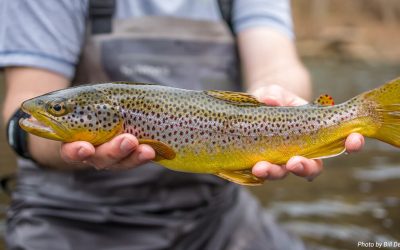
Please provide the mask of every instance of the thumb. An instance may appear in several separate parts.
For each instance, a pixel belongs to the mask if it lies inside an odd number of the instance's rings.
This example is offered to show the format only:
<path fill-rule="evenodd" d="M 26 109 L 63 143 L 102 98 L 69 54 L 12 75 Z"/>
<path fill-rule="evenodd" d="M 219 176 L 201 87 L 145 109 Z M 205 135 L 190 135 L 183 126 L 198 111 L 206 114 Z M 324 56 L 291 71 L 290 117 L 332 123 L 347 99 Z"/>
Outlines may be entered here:
<path fill-rule="evenodd" d="M 281 91 L 268 91 L 270 90 L 266 87 L 262 87 L 257 89 L 251 94 L 254 95 L 260 102 L 273 106 L 282 106 L 282 101 L 281 103 L 282 98 Z"/>
<path fill-rule="evenodd" d="M 282 106 L 282 102 L 281 102 L 279 97 L 272 95 L 267 95 L 263 96 L 259 98 L 258 99 L 262 102 L 268 105 L 273 106 Z"/>

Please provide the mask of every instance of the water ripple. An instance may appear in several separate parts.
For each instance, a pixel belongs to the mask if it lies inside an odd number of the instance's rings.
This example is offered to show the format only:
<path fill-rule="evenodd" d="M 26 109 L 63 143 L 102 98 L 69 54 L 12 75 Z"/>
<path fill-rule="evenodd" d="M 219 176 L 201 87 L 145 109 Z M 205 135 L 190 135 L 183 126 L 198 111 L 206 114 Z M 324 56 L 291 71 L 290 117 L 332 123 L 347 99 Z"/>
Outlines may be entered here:
<path fill-rule="evenodd" d="M 367 201 L 363 201 L 355 204 L 351 204 L 339 201 L 331 200 L 320 200 L 313 202 L 275 202 L 271 205 L 269 209 L 275 216 L 279 216 L 283 214 L 286 214 L 292 217 L 314 216 L 331 217 L 336 217 L 342 215 L 358 215 L 365 212 L 370 212 L 373 214 L 379 213 L 380 214 L 386 214 L 386 211 L 379 202 Z"/>
<path fill-rule="evenodd" d="M 400 179 L 400 167 L 398 166 L 381 166 L 383 167 L 379 167 L 372 169 L 356 169 L 354 172 L 354 177 L 357 179 L 365 181 L 378 182 L 385 181 L 393 179 Z"/>
<path fill-rule="evenodd" d="M 282 224 L 287 230 L 292 232 L 303 237 L 318 239 L 331 238 L 338 240 L 350 242 L 365 241 L 369 241 L 386 242 L 395 241 L 395 239 L 389 236 L 381 234 L 378 234 L 367 228 L 353 225 L 348 225 L 331 224 L 317 223 L 298 221 L 293 221 Z"/>

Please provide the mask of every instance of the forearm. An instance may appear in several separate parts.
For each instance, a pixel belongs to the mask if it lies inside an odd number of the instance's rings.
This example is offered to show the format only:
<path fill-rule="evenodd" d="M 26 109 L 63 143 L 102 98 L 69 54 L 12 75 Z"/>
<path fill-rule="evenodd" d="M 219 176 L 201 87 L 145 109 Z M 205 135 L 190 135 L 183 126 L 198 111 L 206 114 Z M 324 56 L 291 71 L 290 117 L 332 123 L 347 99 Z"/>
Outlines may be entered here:
<path fill-rule="evenodd" d="M 238 39 L 240 55 L 242 62 L 242 68 L 244 75 L 245 86 L 250 93 L 258 88 L 270 85 L 278 85 L 309 101 L 311 94 L 311 87 L 309 74 L 298 58 L 294 44 L 288 37 L 272 29 L 263 27 L 245 30 L 238 34 Z"/>
<path fill-rule="evenodd" d="M 31 68 L 15 67 L 17 68 L 7 68 L 5 71 L 6 95 L 2 116 L 5 123 L 9 120 L 12 115 L 20 106 L 23 101 L 48 92 L 67 87 L 68 83 L 67 79 L 60 75 L 43 70 Z M 28 134 L 28 144 L 29 152 L 35 160 L 44 166 L 52 168 L 67 169 L 83 168 L 83 165 L 77 165 L 67 164 L 60 158 L 60 147 L 62 143 L 41 138 Z"/>

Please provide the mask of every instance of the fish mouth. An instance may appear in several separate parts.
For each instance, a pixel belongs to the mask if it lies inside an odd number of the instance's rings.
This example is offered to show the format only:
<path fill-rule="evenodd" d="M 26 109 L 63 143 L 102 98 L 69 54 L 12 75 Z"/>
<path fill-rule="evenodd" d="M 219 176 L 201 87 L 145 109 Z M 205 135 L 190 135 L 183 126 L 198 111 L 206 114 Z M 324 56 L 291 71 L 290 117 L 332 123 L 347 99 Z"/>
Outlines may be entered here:
<path fill-rule="evenodd" d="M 44 113 L 40 112 L 31 112 L 27 110 L 22 106 L 22 110 L 26 113 L 32 115 L 28 118 L 20 118 L 19 123 L 20 127 L 27 132 L 45 138 L 54 140 L 63 141 L 67 138 L 64 131 L 66 131 L 65 127 L 60 123 L 51 117 Z"/>

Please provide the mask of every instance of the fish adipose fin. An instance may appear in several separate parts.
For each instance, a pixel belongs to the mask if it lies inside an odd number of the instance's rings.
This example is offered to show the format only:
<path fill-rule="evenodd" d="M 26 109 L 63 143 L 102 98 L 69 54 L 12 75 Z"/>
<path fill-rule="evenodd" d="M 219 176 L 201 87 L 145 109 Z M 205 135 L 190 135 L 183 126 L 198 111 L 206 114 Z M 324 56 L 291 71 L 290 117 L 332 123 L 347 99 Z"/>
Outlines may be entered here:
<path fill-rule="evenodd" d="M 358 97 L 366 100 L 365 105 L 377 114 L 378 120 L 375 124 L 367 124 L 367 126 L 374 126 L 378 128 L 372 133 L 365 136 L 372 137 L 400 148 L 400 77 L 380 87 L 361 95 Z"/>
<path fill-rule="evenodd" d="M 164 159 L 171 160 L 175 158 L 176 154 L 176 152 L 168 145 L 160 141 L 149 139 L 143 139 L 139 140 L 140 145 L 141 144 L 146 144 L 150 146 L 154 149 L 156 153 L 156 157 L 154 160 L 154 161 L 158 161 Z"/>
<path fill-rule="evenodd" d="M 205 91 L 206 94 L 212 97 L 234 104 L 244 106 L 258 106 L 265 105 L 257 100 L 254 96 L 244 93 L 236 92 L 224 91 L 212 90 L 208 90 L 210 91 Z"/>
<path fill-rule="evenodd" d="M 313 103 L 314 105 L 325 106 L 333 106 L 335 104 L 333 99 L 330 95 L 326 94 L 322 94 L 324 95 L 320 95 Z"/>
<path fill-rule="evenodd" d="M 264 181 L 264 180 L 255 176 L 251 173 L 251 170 L 238 170 L 236 171 L 224 171 L 214 174 L 218 176 L 220 176 L 219 177 L 238 184 L 245 185 L 253 186 L 262 185 Z"/>

